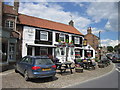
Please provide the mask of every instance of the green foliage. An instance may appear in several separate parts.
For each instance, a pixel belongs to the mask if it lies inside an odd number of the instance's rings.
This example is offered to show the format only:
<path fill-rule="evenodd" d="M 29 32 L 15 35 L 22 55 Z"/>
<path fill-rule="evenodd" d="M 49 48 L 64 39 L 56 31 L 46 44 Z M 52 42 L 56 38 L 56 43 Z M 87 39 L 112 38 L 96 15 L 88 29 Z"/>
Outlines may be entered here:
<path fill-rule="evenodd" d="M 114 51 L 117 52 L 118 50 L 118 45 L 117 45 L 114 47 Z"/>
<path fill-rule="evenodd" d="M 58 42 L 61 42 L 61 40 L 58 40 Z"/>
<path fill-rule="evenodd" d="M 95 62 L 98 62 L 99 61 L 99 57 L 95 57 Z"/>
<path fill-rule="evenodd" d="M 70 42 L 73 43 L 73 41 Z"/>
<path fill-rule="evenodd" d="M 111 46 L 107 46 L 107 50 L 110 52 L 114 51 L 113 50 L 113 47 Z"/>
<path fill-rule="evenodd" d="M 77 59 L 77 62 L 82 62 L 82 59 Z"/>
<path fill-rule="evenodd" d="M 69 43 L 69 41 L 70 40 L 66 39 L 66 43 Z"/>

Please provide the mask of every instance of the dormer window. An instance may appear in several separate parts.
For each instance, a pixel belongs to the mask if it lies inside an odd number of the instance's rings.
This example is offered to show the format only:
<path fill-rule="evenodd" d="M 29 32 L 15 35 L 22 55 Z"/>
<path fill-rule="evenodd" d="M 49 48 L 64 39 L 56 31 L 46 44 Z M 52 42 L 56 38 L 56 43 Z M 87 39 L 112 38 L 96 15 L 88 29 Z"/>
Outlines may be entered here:
<path fill-rule="evenodd" d="M 44 41 L 48 41 L 48 32 L 44 31 L 40 31 L 40 40 Z"/>
<path fill-rule="evenodd" d="M 74 41 L 75 43 L 73 44 L 80 44 L 80 38 L 78 37 L 74 37 Z"/>
<path fill-rule="evenodd" d="M 5 22 L 5 26 L 6 28 L 10 28 L 13 29 L 14 27 L 14 22 L 9 20 L 6 20 Z"/>

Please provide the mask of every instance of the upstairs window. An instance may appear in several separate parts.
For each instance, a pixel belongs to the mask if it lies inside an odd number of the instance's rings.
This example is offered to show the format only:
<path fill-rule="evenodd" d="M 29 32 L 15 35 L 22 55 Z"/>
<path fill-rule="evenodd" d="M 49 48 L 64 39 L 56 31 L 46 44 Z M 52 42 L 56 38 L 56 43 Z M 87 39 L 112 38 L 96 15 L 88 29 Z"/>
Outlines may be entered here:
<path fill-rule="evenodd" d="M 80 44 L 80 38 L 78 37 L 74 37 L 74 44 Z"/>
<path fill-rule="evenodd" d="M 64 42 L 65 40 L 65 35 L 64 34 L 60 34 L 59 39 Z"/>
<path fill-rule="evenodd" d="M 48 32 L 44 31 L 40 31 L 40 40 L 44 41 L 48 41 Z"/>
<path fill-rule="evenodd" d="M 5 27 L 8 28 L 12 28 L 13 30 L 14 26 L 14 22 L 9 20 L 8 20 L 6 21 L 5 22 Z"/>

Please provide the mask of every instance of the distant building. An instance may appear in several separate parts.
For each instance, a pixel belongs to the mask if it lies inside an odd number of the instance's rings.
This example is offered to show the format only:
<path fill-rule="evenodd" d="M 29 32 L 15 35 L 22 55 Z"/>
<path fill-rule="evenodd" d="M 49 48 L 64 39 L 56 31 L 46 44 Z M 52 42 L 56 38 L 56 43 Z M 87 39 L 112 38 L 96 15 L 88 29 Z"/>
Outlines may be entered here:
<path fill-rule="evenodd" d="M 87 33 L 84 38 L 88 40 L 87 41 L 90 45 L 90 46 L 94 48 L 96 52 L 96 56 L 98 56 L 99 52 L 99 37 L 95 36 L 97 35 L 92 34 L 92 30 L 90 26 L 87 30 Z"/>

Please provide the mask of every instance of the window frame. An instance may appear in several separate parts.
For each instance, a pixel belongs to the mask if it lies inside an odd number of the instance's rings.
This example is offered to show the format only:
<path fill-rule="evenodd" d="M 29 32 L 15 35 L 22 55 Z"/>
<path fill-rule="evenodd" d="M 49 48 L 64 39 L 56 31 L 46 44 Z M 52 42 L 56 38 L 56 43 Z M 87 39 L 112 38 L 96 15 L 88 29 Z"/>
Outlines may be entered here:
<path fill-rule="evenodd" d="M 15 24 L 14 21 L 11 20 L 7 20 L 5 21 L 5 26 L 7 28 L 13 29 Z M 11 22 L 12 22 L 12 25 L 11 25 Z M 8 25 L 7 25 L 8 24 Z M 12 26 L 12 27 L 11 27 Z"/>
<path fill-rule="evenodd" d="M 74 37 L 74 44 L 80 44 L 80 38 L 78 37 Z"/>
<path fill-rule="evenodd" d="M 65 38 L 65 34 L 61 33 L 59 36 L 59 40 L 62 41 L 61 38 L 61 37 L 64 38 L 64 41 L 62 42 L 65 42 Z"/>
<path fill-rule="evenodd" d="M 44 31 L 40 31 L 40 40 L 43 41 L 48 41 L 48 32 Z M 46 35 L 46 39 L 41 38 L 42 35 Z"/>
<path fill-rule="evenodd" d="M 15 44 L 14 43 L 10 43 L 9 48 L 9 58 L 10 60 L 14 60 L 15 58 L 15 54 L 14 56 L 15 52 Z"/>

